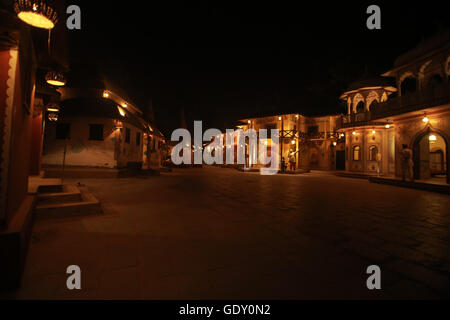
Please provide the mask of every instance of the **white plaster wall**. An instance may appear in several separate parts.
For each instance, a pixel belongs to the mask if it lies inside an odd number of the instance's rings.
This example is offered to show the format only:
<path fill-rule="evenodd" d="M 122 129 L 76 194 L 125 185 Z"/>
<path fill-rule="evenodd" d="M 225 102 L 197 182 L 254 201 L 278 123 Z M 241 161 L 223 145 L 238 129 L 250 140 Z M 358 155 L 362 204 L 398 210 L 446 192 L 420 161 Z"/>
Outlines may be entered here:
<path fill-rule="evenodd" d="M 82 118 L 72 117 L 61 120 L 62 123 L 71 123 L 70 139 L 66 141 L 56 139 L 56 124 L 49 121 L 47 121 L 42 163 L 45 165 L 62 165 L 63 161 L 64 146 L 67 141 L 66 158 L 66 166 L 73 166 L 102 167 L 109 168 L 113 168 L 117 165 L 114 156 L 116 133 L 113 127 L 113 120 L 101 118 Z M 89 124 L 104 124 L 104 141 L 93 141 L 89 140 Z"/>

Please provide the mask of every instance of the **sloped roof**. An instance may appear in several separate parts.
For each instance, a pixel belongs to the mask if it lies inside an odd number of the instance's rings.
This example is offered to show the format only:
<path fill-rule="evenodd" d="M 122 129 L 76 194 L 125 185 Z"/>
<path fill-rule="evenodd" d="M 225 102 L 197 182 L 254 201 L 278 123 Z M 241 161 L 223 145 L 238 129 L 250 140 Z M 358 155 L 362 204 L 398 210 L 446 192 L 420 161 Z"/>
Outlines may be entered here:
<path fill-rule="evenodd" d="M 142 129 L 147 130 L 145 126 L 145 121 L 127 110 L 122 108 L 125 113 L 124 117 L 120 115 L 118 106 L 113 100 L 98 98 L 78 98 L 61 101 L 61 116 L 62 120 L 66 116 L 76 117 L 79 116 L 85 116 L 117 119 L 124 122 L 127 122 Z"/>
<path fill-rule="evenodd" d="M 450 44 L 450 29 L 446 29 L 431 37 L 424 40 L 420 43 L 414 48 L 403 54 L 396 59 L 394 63 L 394 67 L 399 67 L 407 64 L 423 56 L 425 56 L 429 53 L 444 47 L 445 46 Z"/>

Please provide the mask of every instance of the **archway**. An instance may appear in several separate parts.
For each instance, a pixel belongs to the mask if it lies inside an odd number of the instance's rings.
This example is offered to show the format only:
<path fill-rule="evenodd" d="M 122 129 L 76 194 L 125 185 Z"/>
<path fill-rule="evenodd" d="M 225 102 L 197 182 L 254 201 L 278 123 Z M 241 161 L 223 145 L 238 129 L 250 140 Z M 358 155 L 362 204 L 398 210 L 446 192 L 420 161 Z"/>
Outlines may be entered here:
<path fill-rule="evenodd" d="M 430 129 L 417 136 L 414 142 L 413 148 L 414 160 L 414 179 L 425 180 L 430 179 L 443 182 L 450 183 L 449 171 L 450 172 L 448 157 L 449 153 L 449 146 L 448 141 L 444 135 L 443 135 Z"/>
<path fill-rule="evenodd" d="M 365 111 L 365 106 L 363 101 L 361 101 L 357 104 L 356 109 L 356 113 L 364 113 Z"/>
<path fill-rule="evenodd" d="M 401 94 L 402 96 L 407 94 L 416 92 L 417 86 L 417 82 L 415 78 L 411 77 L 406 77 L 401 83 Z"/>

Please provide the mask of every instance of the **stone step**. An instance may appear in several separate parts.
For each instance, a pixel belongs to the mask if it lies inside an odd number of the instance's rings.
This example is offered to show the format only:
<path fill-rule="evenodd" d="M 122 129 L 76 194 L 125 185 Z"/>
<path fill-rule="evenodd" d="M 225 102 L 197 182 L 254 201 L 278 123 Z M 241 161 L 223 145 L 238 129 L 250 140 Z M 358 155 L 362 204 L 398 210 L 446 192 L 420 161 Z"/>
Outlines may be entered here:
<path fill-rule="evenodd" d="M 80 202 L 82 199 L 80 190 L 76 186 L 72 185 L 64 185 L 61 192 L 55 192 L 41 193 L 37 195 L 38 204 L 50 204 L 63 203 Z"/>
<path fill-rule="evenodd" d="M 80 192 L 81 199 L 78 201 L 67 202 L 61 203 L 42 203 L 37 205 L 35 209 L 37 219 L 44 219 L 63 218 L 84 216 L 89 215 L 98 214 L 102 213 L 101 203 L 96 199 L 94 195 L 85 188 L 79 188 Z"/>

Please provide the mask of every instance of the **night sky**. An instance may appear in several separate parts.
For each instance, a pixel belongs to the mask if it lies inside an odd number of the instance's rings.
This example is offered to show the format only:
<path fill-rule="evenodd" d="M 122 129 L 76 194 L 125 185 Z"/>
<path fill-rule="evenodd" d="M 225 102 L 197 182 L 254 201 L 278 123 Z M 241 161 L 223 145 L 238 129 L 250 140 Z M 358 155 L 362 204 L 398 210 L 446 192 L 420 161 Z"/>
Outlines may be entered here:
<path fill-rule="evenodd" d="M 399 55 L 414 47 L 425 37 L 432 35 L 445 25 L 447 12 L 445 2 L 432 2 L 392 1 L 386 2 L 360 1 L 356 2 L 342 1 L 325 2 L 319 1 L 204 1 L 70 1 L 70 4 L 79 4 L 82 11 L 82 31 L 69 31 L 70 50 L 73 66 L 82 66 L 105 75 L 125 90 L 136 104 L 143 109 L 153 100 L 157 126 L 169 138 L 172 130 L 179 127 L 179 111 L 183 106 L 188 124 L 196 120 L 204 120 L 204 127 L 229 128 L 239 119 L 258 115 L 297 112 L 309 115 L 337 114 L 345 111 L 338 97 L 350 83 L 363 77 L 377 75 L 388 70 Z M 366 8 L 371 4 L 379 4 L 382 12 L 382 30 L 371 31 L 366 28 Z"/>

